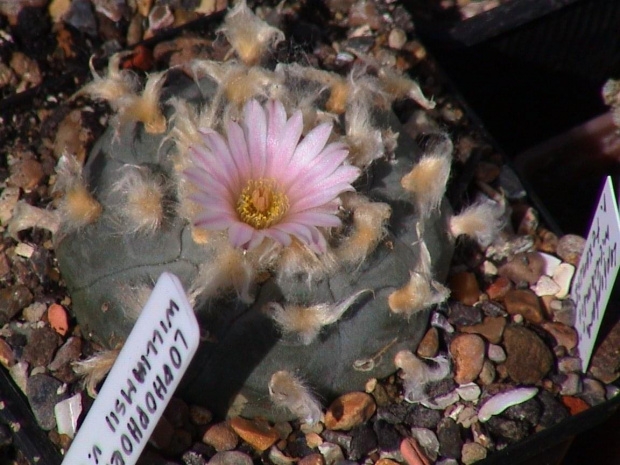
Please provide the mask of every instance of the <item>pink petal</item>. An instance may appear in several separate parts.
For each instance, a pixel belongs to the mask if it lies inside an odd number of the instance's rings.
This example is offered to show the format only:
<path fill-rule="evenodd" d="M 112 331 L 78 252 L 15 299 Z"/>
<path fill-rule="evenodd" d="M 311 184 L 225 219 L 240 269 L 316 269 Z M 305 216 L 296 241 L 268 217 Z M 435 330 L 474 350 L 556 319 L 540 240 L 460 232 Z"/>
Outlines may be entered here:
<path fill-rule="evenodd" d="M 332 127 L 331 123 L 324 123 L 312 129 L 298 145 L 288 166 L 286 171 L 291 175 L 295 175 L 304 170 L 307 164 L 323 150 L 331 133 Z"/>
<path fill-rule="evenodd" d="M 249 152 L 252 170 L 251 175 L 253 179 L 263 178 L 264 174 L 266 155 L 267 127 L 266 116 L 262 106 L 254 99 L 247 102 L 244 108 L 244 124 L 246 140 Z"/>
<path fill-rule="evenodd" d="M 270 177 L 272 172 L 271 167 L 274 161 L 274 154 L 279 150 L 279 146 L 281 142 L 282 134 L 287 122 L 286 111 L 282 103 L 278 100 L 271 100 L 266 104 L 267 112 L 267 135 L 265 176 Z"/>
<path fill-rule="evenodd" d="M 281 133 L 280 141 L 275 152 L 268 154 L 272 159 L 270 166 L 270 171 L 264 175 L 267 177 L 282 180 L 283 178 L 282 173 L 285 171 L 291 160 L 303 131 L 303 119 L 301 111 L 297 110 L 288 120 Z"/>
<path fill-rule="evenodd" d="M 283 187 L 285 191 L 295 191 L 301 188 L 306 189 L 316 185 L 319 181 L 324 180 L 330 176 L 338 174 L 342 175 L 342 173 L 335 173 L 342 167 L 342 162 L 346 159 L 348 152 L 344 151 L 334 152 L 331 159 L 322 160 L 314 165 L 314 167 L 309 169 L 298 176 L 293 178 L 288 184 Z M 357 174 L 352 178 L 351 182 L 359 176 L 359 170 L 357 170 Z"/>
<path fill-rule="evenodd" d="M 237 187 L 239 184 L 239 177 L 237 168 L 225 139 L 219 134 L 214 132 L 204 136 L 217 160 L 212 164 L 214 172 L 216 171 L 221 174 L 222 178 L 227 180 L 228 185 L 232 187 Z"/>
<path fill-rule="evenodd" d="M 273 226 L 271 228 L 297 237 L 303 241 L 304 243 L 308 243 L 312 242 L 312 233 L 310 230 L 310 226 L 304 224 L 291 222 L 285 222 Z"/>
<path fill-rule="evenodd" d="M 238 221 L 230 225 L 228 232 L 229 241 L 233 247 L 237 248 L 241 247 L 246 244 L 250 241 L 255 230 L 250 226 L 240 221 Z"/>
<path fill-rule="evenodd" d="M 253 234 L 251 239 L 247 245 L 247 250 L 251 250 L 261 244 L 265 237 L 265 233 L 261 230 L 262 231 L 253 230 Z"/>
<path fill-rule="evenodd" d="M 331 186 L 325 189 L 319 189 L 303 197 L 298 201 L 291 205 L 289 210 L 289 214 L 296 213 L 305 210 L 318 207 L 332 200 L 341 193 L 347 191 L 354 191 L 353 187 L 348 183 L 343 183 Z"/>
<path fill-rule="evenodd" d="M 200 168 L 195 168 L 192 170 L 185 170 L 184 173 L 185 177 L 191 182 L 193 186 L 201 192 L 204 192 L 222 198 L 231 204 L 233 198 L 229 188 L 225 185 L 218 181 L 212 176 Z"/>
<path fill-rule="evenodd" d="M 202 192 L 198 193 L 190 194 L 189 199 L 193 201 L 202 207 L 206 211 L 216 211 L 230 214 L 235 216 L 235 211 L 232 205 L 224 200 L 220 196 L 215 196 Z"/>
<path fill-rule="evenodd" d="M 239 179 L 247 181 L 251 175 L 251 165 L 245 135 L 240 125 L 230 120 L 227 126 L 227 134 L 230 151 L 239 174 Z"/>
<path fill-rule="evenodd" d="M 284 232 L 277 230 L 273 228 L 269 228 L 264 230 L 265 236 L 270 238 L 277 242 L 278 242 L 284 246 L 287 246 L 291 244 L 292 240 L 290 235 Z"/>

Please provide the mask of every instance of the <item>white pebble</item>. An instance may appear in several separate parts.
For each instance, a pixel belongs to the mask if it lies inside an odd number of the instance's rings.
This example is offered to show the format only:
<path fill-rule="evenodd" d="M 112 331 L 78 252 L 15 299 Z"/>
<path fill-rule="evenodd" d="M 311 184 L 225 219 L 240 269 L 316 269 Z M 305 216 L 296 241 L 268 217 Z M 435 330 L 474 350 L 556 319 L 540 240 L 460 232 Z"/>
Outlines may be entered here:
<path fill-rule="evenodd" d="M 72 438 L 74 437 L 76 431 L 78 419 L 82 411 L 82 405 L 81 396 L 79 393 L 56 404 L 54 410 L 57 426 L 58 434 L 64 434 Z"/>
<path fill-rule="evenodd" d="M 560 287 L 553 279 L 546 275 L 542 275 L 536 283 L 531 288 L 536 294 L 537 296 L 556 295 L 561 289 Z"/>
<path fill-rule="evenodd" d="M 454 390 L 444 395 L 438 396 L 434 398 L 421 401 L 421 404 L 425 407 L 436 410 L 445 410 L 449 406 L 459 401 L 460 397 L 456 390 Z"/>
<path fill-rule="evenodd" d="M 524 387 L 510 390 L 495 395 L 485 402 L 478 411 L 478 418 L 480 422 L 485 422 L 489 420 L 491 416 L 499 414 L 509 407 L 515 405 L 522 403 L 534 397 L 538 392 L 538 388 L 534 387 Z"/>
<path fill-rule="evenodd" d="M 548 276 L 552 276 L 556 269 L 562 262 L 562 260 L 554 256 L 547 253 L 539 252 L 539 255 L 543 258 L 545 265 L 542 273 Z"/>
<path fill-rule="evenodd" d="M 15 254 L 22 257 L 26 258 L 30 258 L 33 254 L 35 249 L 32 245 L 24 243 L 19 243 L 15 248 Z"/>
<path fill-rule="evenodd" d="M 493 344 L 488 344 L 487 354 L 488 358 L 493 362 L 498 363 L 503 363 L 506 359 L 506 354 L 503 348 L 499 345 Z"/>
<path fill-rule="evenodd" d="M 472 382 L 458 386 L 456 390 L 462 400 L 471 402 L 476 400 L 480 397 L 481 391 L 480 387 L 475 383 Z"/>
<path fill-rule="evenodd" d="M 411 428 L 412 437 L 419 443 L 426 453 L 428 458 L 434 461 L 437 459 L 438 454 L 440 445 L 438 439 L 436 435 L 432 430 L 425 428 Z"/>
<path fill-rule="evenodd" d="M 573 277 L 575 272 L 575 267 L 571 264 L 567 263 L 563 263 L 558 266 L 552 276 L 553 281 L 559 286 L 559 290 L 554 296 L 559 299 L 563 299 L 567 297 L 569 293 Z"/>

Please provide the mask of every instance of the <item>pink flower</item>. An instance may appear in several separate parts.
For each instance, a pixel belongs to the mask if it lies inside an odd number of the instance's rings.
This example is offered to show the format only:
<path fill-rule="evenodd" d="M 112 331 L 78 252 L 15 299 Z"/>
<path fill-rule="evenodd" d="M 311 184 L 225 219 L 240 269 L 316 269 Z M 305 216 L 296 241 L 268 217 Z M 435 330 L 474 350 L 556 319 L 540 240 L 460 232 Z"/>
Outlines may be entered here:
<path fill-rule="evenodd" d="M 342 223 L 336 215 L 339 203 L 338 197 L 342 192 L 354 190 L 351 184 L 359 175 L 359 169 L 344 163 L 348 154 L 346 146 L 340 142 L 326 145 L 332 129 L 331 124 L 321 124 L 314 128 L 300 141 L 303 125 L 301 112 L 297 111 L 287 120 L 285 108 L 280 101 L 269 101 L 264 108 L 254 99 L 244 106 L 244 120 L 242 126 L 232 120 L 227 123 L 227 138 L 210 129 L 202 131 L 203 144 L 190 148 L 194 168 L 184 172 L 197 191 L 191 198 L 203 208 L 193 222 L 196 226 L 210 230 L 227 230 L 230 243 L 235 247 L 251 249 L 268 237 L 286 246 L 296 238 L 318 252 L 326 251 L 326 239 L 317 228 L 337 227 Z"/>

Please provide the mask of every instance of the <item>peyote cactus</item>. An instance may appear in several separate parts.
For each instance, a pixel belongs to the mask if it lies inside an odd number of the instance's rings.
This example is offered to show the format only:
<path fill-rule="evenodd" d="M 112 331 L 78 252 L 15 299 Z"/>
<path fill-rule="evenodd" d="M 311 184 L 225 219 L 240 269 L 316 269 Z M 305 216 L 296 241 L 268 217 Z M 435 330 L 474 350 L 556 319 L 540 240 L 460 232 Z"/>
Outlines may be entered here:
<path fill-rule="evenodd" d="M 232 407 L 238 415 L 272 417 L 294 416 L 313 423 L 320 417 L 321 403 L 342 392 L 362 389 L 367 379 L 395 372 L 394 357 L 400 350 L 414 350 L 425 332 L 431 306 L 447 299 L 448 291 L 440 282 L 446 275 L 456 234 L 478 234 L 490 226 L 453 217 L 443 196 L 451 162 L 452 145 L 447 137 L 424 155 L 404 133 L 390 108 L 394 99 L 408 97 L 427 109 L 433 105 L 409 78 L 367 66 L 356 68 L 347 77 L 298 64 L 267 65 L 269 48 L 284 38 L 282 32 L 258 19 L 242 1 L 229 12 L 222 29 L 232 48 L 229 61 L 194 61 L 187 73 L 174 70 L 149 76 L 141 95 L 136 77 L 119 69 L 120 56 L 112 57 L 106 76 L 96 76 L 83 92 L 108 101 L 116 114 L 107 132 L 96 144 L 83 168 L 68 153 L 59 162 L 57 188 L 65 194 L 59 208 L 63 222 L 56 237 L 58 261 L 73 298 L 73 309 L 85 335 L 112 349 L 124 341 L 150 287 L 162 271 L 172 271 L 183 281 L 206 335 L 184 384 L 184 395 L 223 414 Z"/>

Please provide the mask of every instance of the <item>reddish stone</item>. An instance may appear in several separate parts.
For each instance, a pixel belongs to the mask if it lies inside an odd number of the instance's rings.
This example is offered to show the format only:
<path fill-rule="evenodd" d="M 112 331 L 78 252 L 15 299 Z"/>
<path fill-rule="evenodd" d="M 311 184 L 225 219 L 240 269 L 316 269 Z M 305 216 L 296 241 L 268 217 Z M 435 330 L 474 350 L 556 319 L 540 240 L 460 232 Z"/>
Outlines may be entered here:
<path fill-rule="evenodd" d="M 561 399 L 562 403 L 567 407 L 571 415 L 576 415 L 590 408 L 590 406 L 582 399 L 572 396 L 562 396 Z"/>
<path fill-rule="evenodd" d="M 449 279 L 449 287 L 451 290 L 451 295 L 453 298 L 466 305 L 473 305 L 479 300 L 480 294 L 480 290 L 478 282 L 475 275 L 470 272 L 462 272 L 452 275 Z"/>
<path fill-rule="evenodd" d="M 503 276 L 499 276 L 486 290 L 487 294 L 491 300 L 496 300 L 501 301 L 504 297 L 508 291 L 509 291 L 514 287 L 512 282 L 507 278 Z"/>
<path fill-rule="evenodd" d="M 538 296 L 530 290 L 511 290 L 505 295 L 504 302 L 507 312 L 511 315 L 522 315 L 526 320 L 537 324 L 543 322 L 543 314 Z"/>

